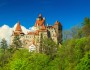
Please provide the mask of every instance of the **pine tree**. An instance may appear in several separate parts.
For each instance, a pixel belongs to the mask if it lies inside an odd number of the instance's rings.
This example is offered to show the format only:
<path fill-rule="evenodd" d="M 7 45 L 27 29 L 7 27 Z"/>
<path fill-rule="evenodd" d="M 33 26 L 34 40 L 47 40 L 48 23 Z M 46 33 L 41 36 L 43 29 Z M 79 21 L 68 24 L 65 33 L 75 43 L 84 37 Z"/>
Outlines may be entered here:
<path fill-rule="evenodd" d="M 14 37 L 13 42 L 11 46 L 17 50 L 18 48 L 22 47 L 22 43 L 19 36 L 18 35 Z"/>
<path fill-rule="evenodd" d="M 7 41 L 3 38 L 1 42 L 1 47 L 4 51 L 4 55 L 5 53 L 5 52 L 8 46 L 7 43 Z"/>

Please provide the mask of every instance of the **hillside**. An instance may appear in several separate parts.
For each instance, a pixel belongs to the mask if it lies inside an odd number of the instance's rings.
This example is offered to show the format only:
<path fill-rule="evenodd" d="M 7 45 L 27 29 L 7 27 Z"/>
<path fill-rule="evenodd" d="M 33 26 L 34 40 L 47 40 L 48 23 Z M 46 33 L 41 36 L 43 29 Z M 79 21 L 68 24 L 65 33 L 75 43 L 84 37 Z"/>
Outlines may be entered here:
<path fill-rule="evenodd" d="M 30 52 L 26 49 L 20 48 L 14 48 L 14 46 L 15 46 L 20 47 L 20 43 L 19 46 L 16 45 L 18 45 L 17 43 L 19 42 L 15 42 L 16 44 L 8 46 L 6 40 L 4 39 L 2 39 L 0 47 L 1 47 L 0 50 L 0 70 L 89 70 L 90 68 L 90 20 L 89 18 L 85 18 L 81 27 L 75 27 L 68 31 L 67 33 L 63 35 L 63 39 L 62 46 L 59 46 L 51 40 L 49 39 L 44 39 L 42 44 L 41 49 L 43 46 L 44 50 L 41 50 L 40 53 Z M 7 47 L 12 47 L 10 48 Z M 56 48 L 58 49 L 55 49 Z"/>

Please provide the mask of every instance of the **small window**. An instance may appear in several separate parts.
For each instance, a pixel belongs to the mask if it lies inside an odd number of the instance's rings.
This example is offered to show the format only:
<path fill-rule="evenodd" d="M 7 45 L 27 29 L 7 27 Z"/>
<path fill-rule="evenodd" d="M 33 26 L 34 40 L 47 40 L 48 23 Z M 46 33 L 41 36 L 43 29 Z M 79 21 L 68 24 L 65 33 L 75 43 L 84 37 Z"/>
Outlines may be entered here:
<path fill-rule="evenodd" d="M 27 39 L 27 36 L 26 37 Z"/>

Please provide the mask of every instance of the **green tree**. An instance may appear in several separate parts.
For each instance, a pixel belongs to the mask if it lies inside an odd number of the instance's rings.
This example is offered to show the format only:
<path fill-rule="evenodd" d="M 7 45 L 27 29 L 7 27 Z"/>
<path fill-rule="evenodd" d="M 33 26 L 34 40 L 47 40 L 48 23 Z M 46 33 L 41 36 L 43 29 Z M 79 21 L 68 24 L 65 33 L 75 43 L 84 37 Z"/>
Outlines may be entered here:
<path fill-rule="evenodd" d="M 90 24 L 90 20 L 87 16 L 86 18 L 85 16 L 83 25 L 87 25 Z"/>
<path fill-rule="evenodd" d="M 64 30 L 63 33 L 63 41 L 65 41 L 71 39 L 71 35 L 70 30 Z"/>
<path fill-rule="evenodd" d="M 75 27 L 71 28 L 70 33 L 72 37 L 72 38 L 76 39 L 77 37 L 77 39 L 82 37 L 82 33 L 81 26 L 73 26 Z"/>
<path fill-rule="evenodd" d="M 7 48 L 8 48 L 7 41 L 3 38 L 1 42 L 1 47 L 4 51 L 4 54 Z"/>
<path fill-rule="evenodd" d="M 40 52 L 51 56 L 52 59 L 55 55 L 57 51 L 58 45 L 51 39 L 46 39 L 48 38 L 44 39 L 43 39 L 41 44 L 43 44 L 39 47 L 43 49 L 41 49 L 42 51 L 43 52 Z"/>
<path fill-rule="evenodd" d="M 57 53 L 57 58 L 61 59 L 59 61 L 61 62 L 59 64 L 61 65 L 59 65 L 62 70 L 75 70 L 75 66 L 81 61 L 79 60 L 83 58 L 85 53 L 88 51 L 90 51 L 90 42 L 89 44 L 90 38 L 88 37 L 82 37 L 84 38 L 76 39 L 72 39 L 67 42 L 67 41 L 63 43 L 61 48 L 59 48 L 59 51 Z"/>
<path fill-rule="evenodd" d="M 3 70 L 3 67 L 6 66 L 4 65 L 8 63 L 8 59 L 11 57 L 11 53 L 8 51 L 8 47 L 7 42 L 5 39 L 2 39 L 1 43 L 0 54 L 0 66 L 1 70 Z"/>
<path fill-rule="evenodd" d="M 90 51 L 88 52 L 86 52 L 86 53 L 82 59 L 81 59 L 79 64 L 77 64 L 76 69 L 77 70 L 90 70 Z"/>
<path fill-rule="evenodd" d="M 29 50 L 21 49 L 20 50 L 16 50 L 13 56 L 7 65 L 6 64 L 5 70 L 46 70 L 47 64 L 48 66 L 49 58 L 47 55 L 38 53 L 32 53 L 34 52 L 31 53 L 27 51 Z"/>
<path fill-rule="evenodd" d="M 16 35 L 13 40 L 11 47 L 12 49 L 12 47 L 16 49 L 17 49 L 21 47 L 22 47 L 22 43 L 19 36 L 17 35 Z"/>
<path fill-rule="evenodd" d="M 90 20 L 87 16 L 84 20 L 83 27 L 82 26 L 83 35 L 87 37 L 88 36 L 90 35 Z"/>

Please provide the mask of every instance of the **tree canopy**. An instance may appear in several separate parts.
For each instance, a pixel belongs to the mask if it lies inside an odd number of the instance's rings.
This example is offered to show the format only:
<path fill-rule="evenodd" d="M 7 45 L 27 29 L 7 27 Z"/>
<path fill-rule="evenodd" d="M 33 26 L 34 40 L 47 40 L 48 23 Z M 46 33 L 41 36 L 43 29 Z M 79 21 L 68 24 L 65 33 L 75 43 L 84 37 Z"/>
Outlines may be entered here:
<path fill-rule="evenodd" d="M 18 48 L 22 46 L 22 44 L 20 40 L 19 36 L 16 36 L 13 41 L 12 45 L 11 46 L 13 47 L 7 48 L 7 43 L 5 39 L 2 39 L 1 43 L 0 44 L 0 70 L 90 70 L 90 31 L 89 33 L 90 29 L 90 20 L 89 18 L 85 18 L 83 24 L 80 28 L 78 27 L 74 27 L 70 30 L 64 32 L 64 36 L 63 37 L 64 41 L 62 43 L 61 47 L 55 43 L 55 42 L 50 39 L 44 38 L 46 39 L 42 39 L 40 47 L 40 52 L 38 53 L 32 52 L 28 52 L 28 50 L 24 48 Z M 14 49 L 15 49 L 13 53 L 12 50 Z M 16 48 L 11 48 L 14 47 Z M 3 51 L 4 50 L 6 51 Z"/>

